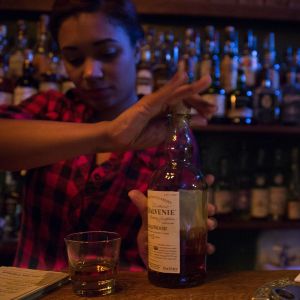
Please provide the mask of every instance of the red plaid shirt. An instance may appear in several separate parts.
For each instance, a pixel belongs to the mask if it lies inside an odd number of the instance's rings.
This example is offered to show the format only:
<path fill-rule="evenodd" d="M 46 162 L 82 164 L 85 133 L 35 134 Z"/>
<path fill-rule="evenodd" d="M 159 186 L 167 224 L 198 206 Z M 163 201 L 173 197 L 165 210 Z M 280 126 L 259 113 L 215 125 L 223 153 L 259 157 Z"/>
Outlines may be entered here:
<path fill-rule="evenodd" d="M 132 203 L 128 196 L 128 192 L 133 189 L 138 189 L 145 194 L 152 172 L 165 163 L 163 153 L 160 148 L 151 148 L 143 151 L 128 151 L 122 154 L 112 153 L 110 159 L 99 166 L 95 162 L 95 156 L 82 155 L 73 159 L 61 161 L 55 164 L 30 170 L 26 176 L 23 203 L 22 225 L 14 264 L 19 267 L 56 270 L 67 268 L 66 250 L 63 238 L 70 233 L 91 230 L 105 230 L 118 232 L 122 235 L 121 258 L 123 265 L 131 268 L 144 266 L 138 254 L 136 238 L 141 221 L 137 208 Z M 75 122 L 92 122 L 93 114 L 77 95 L 74 89 L 67 97 L 55 91 L 38 94 L 16 106 L 0 106 L 0 117 L 18 119 L 32 119 Z"/>

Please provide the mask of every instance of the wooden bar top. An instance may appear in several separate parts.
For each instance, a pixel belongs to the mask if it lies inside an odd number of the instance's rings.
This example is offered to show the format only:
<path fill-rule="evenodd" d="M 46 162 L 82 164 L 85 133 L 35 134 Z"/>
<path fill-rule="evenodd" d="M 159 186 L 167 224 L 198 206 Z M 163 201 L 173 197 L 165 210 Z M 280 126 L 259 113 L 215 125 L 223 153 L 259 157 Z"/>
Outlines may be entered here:
<path fill-rule="evenodd" d="M 118 288 L 115 294 L 103 297 L 95 297 L 91 299 L 116 299 L 120 300 L 124 299 L 145 300 L 149 299 L 166 300 L 180 299 L 199 300 L 250 300 L 256 290 L 261 286 L 271 281 L 286 278 L 294 279 L 300 271 L 243 271 L 241 272 L 224 273 L 222 274 L 209 272 L 205 283 L 196 287 L 181 289 L 172 289 L 160 288 L 152 285 L 148 282 L 147 273 L 143 272 L 134 273 L 132 272 L 120 272 L 118 276 Z M 73 294 L 70 283 L 60 288 L 43 297 L 44 300 L 56 300 L 60 299 L 67 300 L 79 299 L 82 298 Z"/>

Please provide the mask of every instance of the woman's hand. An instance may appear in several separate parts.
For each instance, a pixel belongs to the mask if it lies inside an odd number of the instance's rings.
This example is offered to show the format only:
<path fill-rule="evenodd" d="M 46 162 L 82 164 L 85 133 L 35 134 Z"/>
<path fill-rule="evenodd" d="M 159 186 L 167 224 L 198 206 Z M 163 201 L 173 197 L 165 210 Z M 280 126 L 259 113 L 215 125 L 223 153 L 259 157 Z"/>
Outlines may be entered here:
<path fill-rule="evenodd" d="M 137 190 L 133 190 L 129 192 L 129 196 L 138 209 L 142 219 L 142 224 L 138 233 L 137 240 L 138 248 L 140 256 L 147 267 L 148 249 L 148 244 L 147 225 L 148 227 L 147 220 L 147 199 L 144 194 Z M 214 230 L 217 226 L 216 220 L 212 217 L 215 213 L 215 208 L 212 204 L 208 204 L 208 214 L 209 218 L 207 220 L 207 227 L 209 231 Z M 210 254 L 214 253 L 215 247 L 211 244 L 207 242 L 207 253 Z M 212 184 L 215 178 L 211 175 L 207 175 L 205 179 L 208 185 Z"/>
<path fill-rule="evenodd" d="M 192 117 L 192 123 L 203 124 L 207 124 L 207 118 L 210 118 L 216 110 L 216 105 L 204 101 L 199 94 L 207 89 L 211 83 L 211 77 L 205 76 L 198 80 L 190 84 L 187 83 L 187 74 L 178 72 L 166 85 L 157 91 L 140 99 L 136 104 L 122 113 L 114 120 L 108 123 L 108 137 L 110 141 L 111 148 L 115 150 L 140 149 L 160 144 L 165 138 L 167 134 L 167 128 L 166 119 L 160 117 L 164 114 L 173 106 L 181 101 L 194 108 L 198 111 L 197 115 Z"/>

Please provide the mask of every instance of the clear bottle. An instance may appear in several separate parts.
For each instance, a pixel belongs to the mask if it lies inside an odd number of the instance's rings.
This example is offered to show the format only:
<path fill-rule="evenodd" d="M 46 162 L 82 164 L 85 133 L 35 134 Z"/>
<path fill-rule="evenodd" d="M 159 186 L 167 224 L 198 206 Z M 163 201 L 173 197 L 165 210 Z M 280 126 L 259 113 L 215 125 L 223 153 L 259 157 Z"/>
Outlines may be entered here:
<path fill-rule="evenodd" d="M 189 124 L 189 115 L 185 109 L 177 109 L 170 117 L 171 128 L 169 138 L 166 144 L 166 151 L 169 158 L 164 166 L 155 172 L 149 185 L 148 196 L 148 277 L 151 283 L 159 286 L 171 288 L 193 286 L 201 283 L 204 279 L 206 272 L 206 254 L 207 232 L 206 220 L 207 216 L 207 187 L 202 174 L 194 165 L 192 159 L 193 146 Z"/>
<path fill-rule="evenodd" d="M 300 186 L 299 165 L 299 150 L 296 146 L 292 150 L 291 157 L 290 176 L 289 180 L 289 184 L 287 198 L 288 203 L 287 212 L 287 218 L 290 220 L 300 220 Z"/>

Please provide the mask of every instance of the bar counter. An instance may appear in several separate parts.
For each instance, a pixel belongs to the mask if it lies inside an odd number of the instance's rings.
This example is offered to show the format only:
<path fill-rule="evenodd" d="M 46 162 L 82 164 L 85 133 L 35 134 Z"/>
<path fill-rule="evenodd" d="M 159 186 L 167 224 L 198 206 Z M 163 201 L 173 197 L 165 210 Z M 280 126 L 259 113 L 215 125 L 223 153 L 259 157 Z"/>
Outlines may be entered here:
<path fill-rule="evenodd" d="M 115 299 L 120 300 L 125 299 L 129 300 L 132 299 L 137 300 L 158 299 L 171 300 L 175 299 L 204 300 L 250 300 L 256 290 L 261 286 L 271 281 L 286 278 L 294 279 L 300 271 L 241 271 L 243 272 L 221 273 L 209 272 L 205 283 L 196 287 L 181 289 L 169 289 L 156 287 L 150 284 L 148 281 L 146 272 L 140 272 L 136 273 L 130 272 L 120 272 L 118 276 L 118 288 L 115 294 L 107 296 L 90 298 L 93 299 Z M 61 299 L 65 300 L 82 299 L 87 299 L 84 297 L 79 297 L 73 294 L 70 283 L 41 298 L 47 300 L 57 300 Z"/>

